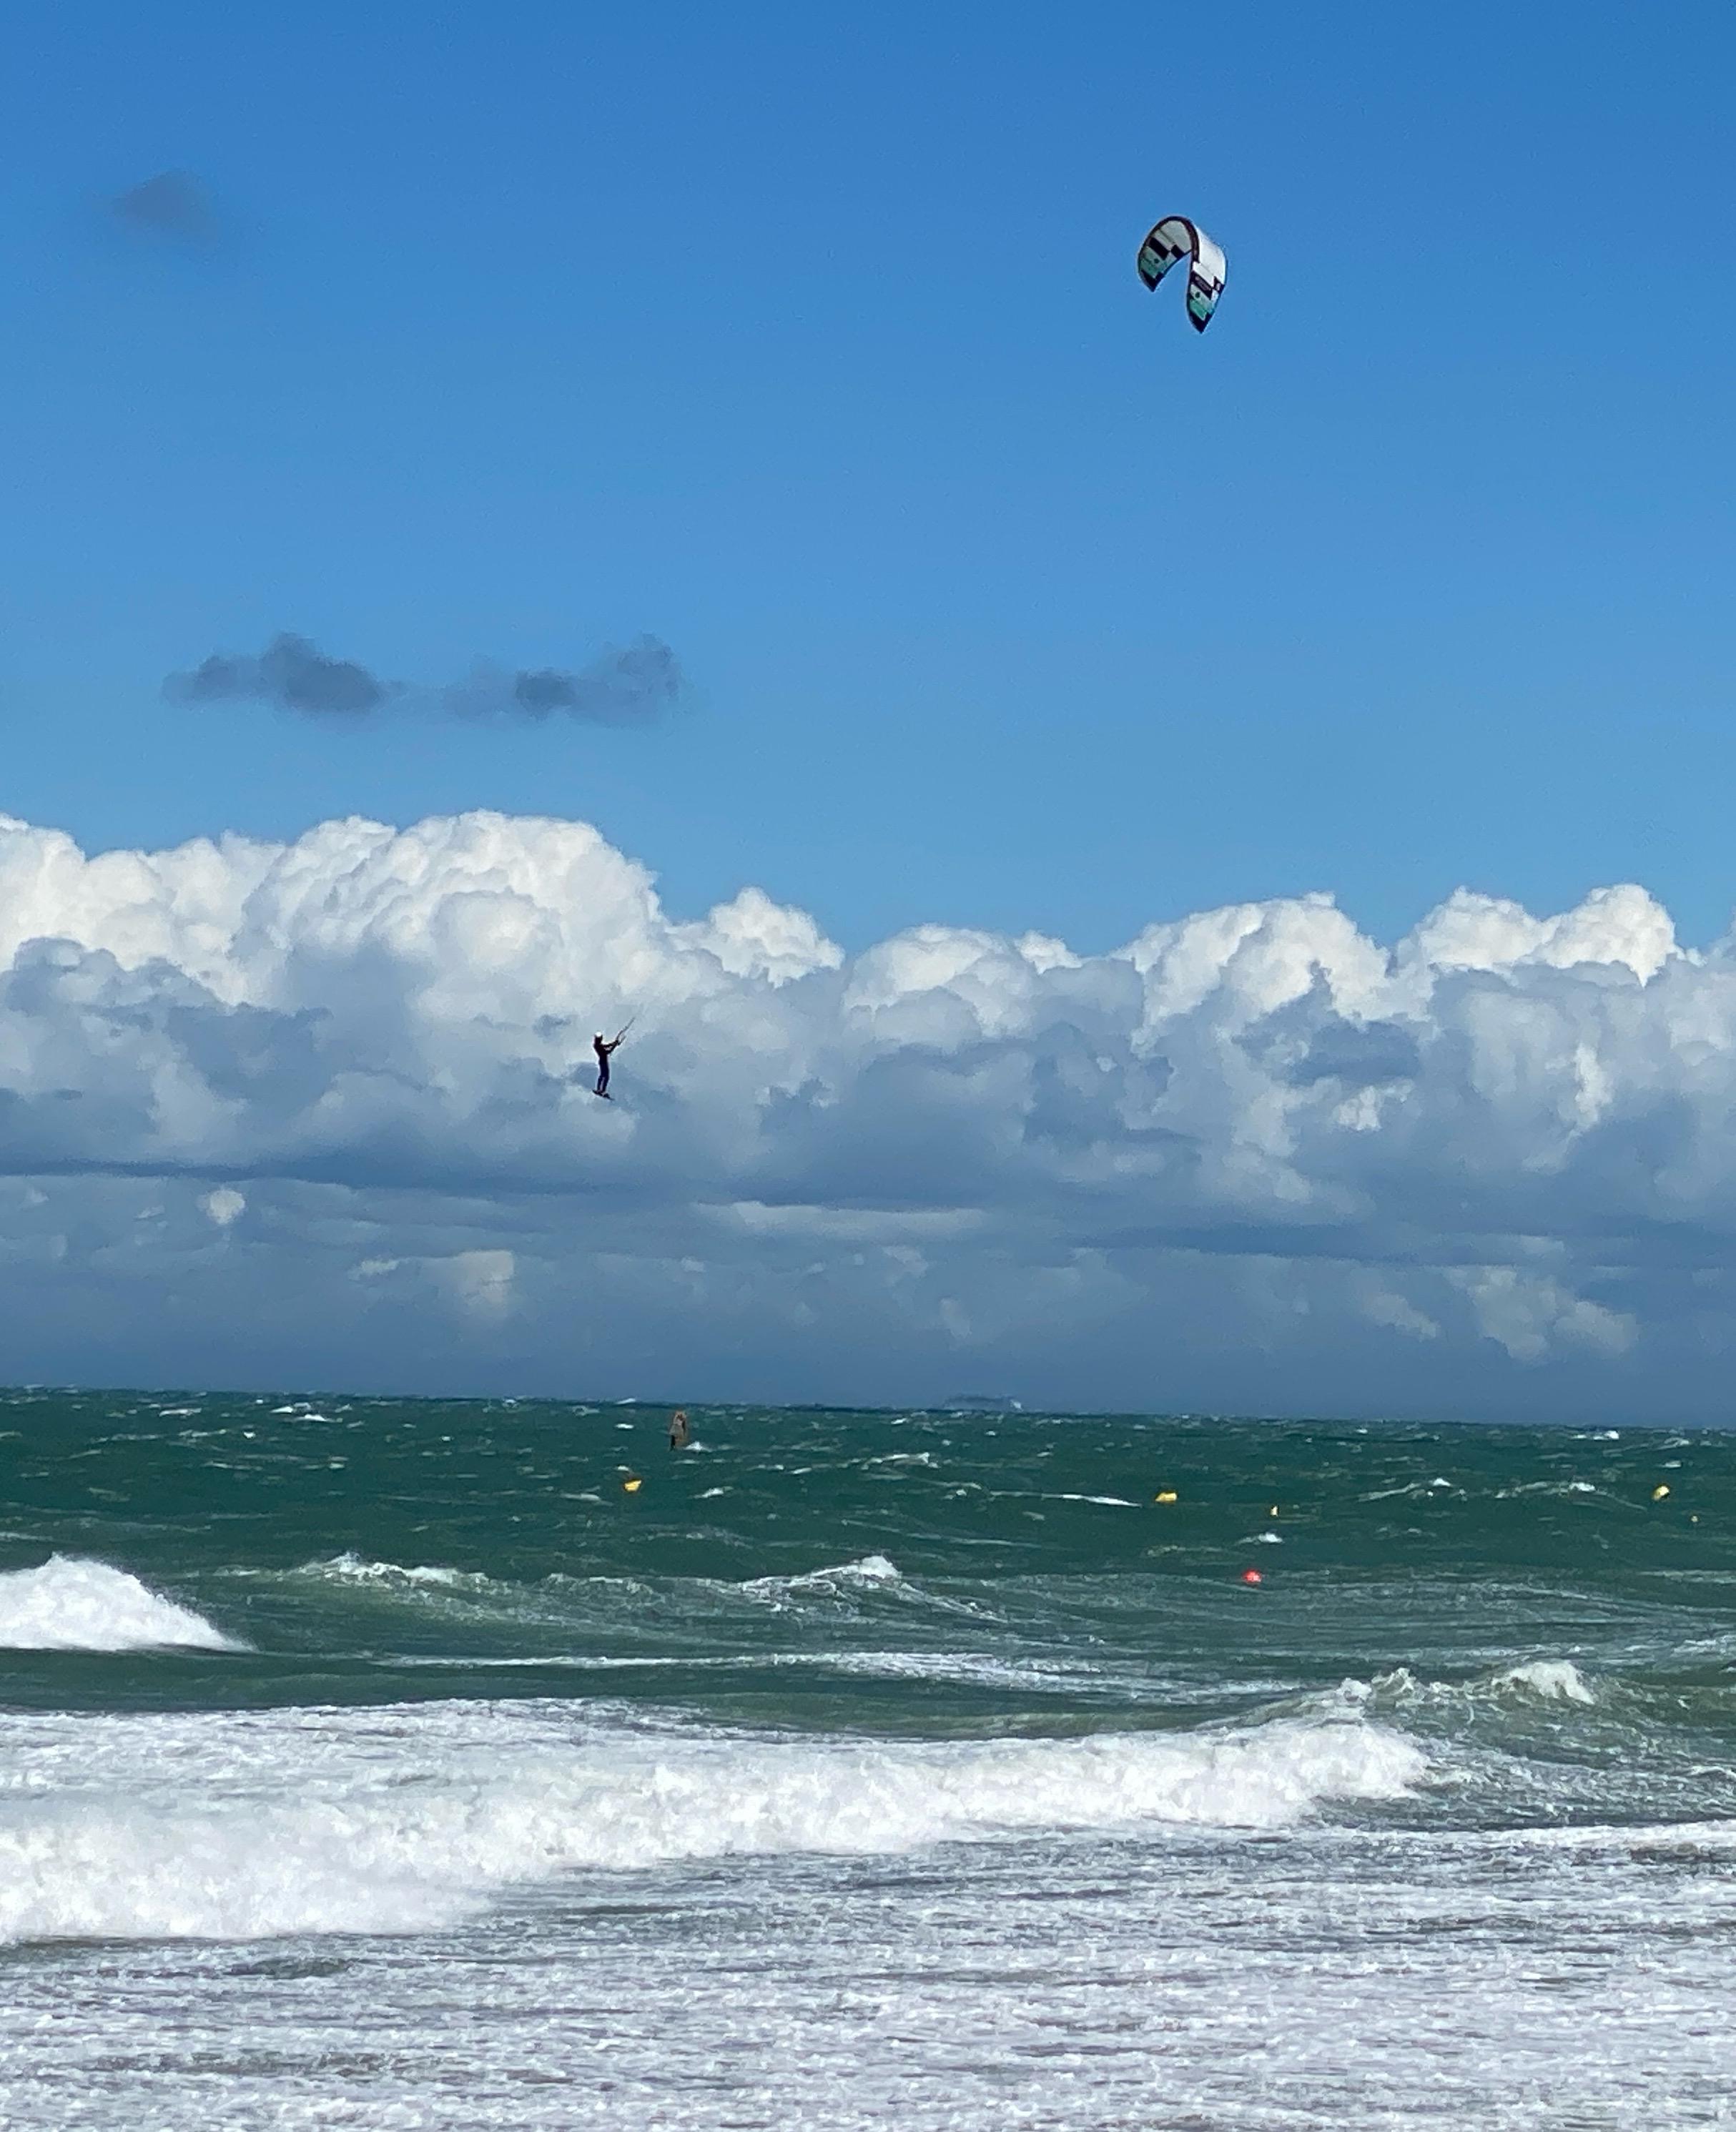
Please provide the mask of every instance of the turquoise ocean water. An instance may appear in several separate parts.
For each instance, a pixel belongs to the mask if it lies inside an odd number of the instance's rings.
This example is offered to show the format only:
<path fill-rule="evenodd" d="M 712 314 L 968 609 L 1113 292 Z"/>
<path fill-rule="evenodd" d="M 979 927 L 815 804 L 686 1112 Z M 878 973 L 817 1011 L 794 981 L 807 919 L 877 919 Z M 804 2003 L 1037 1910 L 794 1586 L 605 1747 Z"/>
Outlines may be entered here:
<path fill-rule="evenodd" d="M 666 1409 L 29 1391 L 0 1397 L 0 2124 L 63 2127 L 471 2127 L 1331 2128 L 1736 2126 L 1728 2005 L 1736 1968 L 1736 1437 L 1681 1433 L 697 1407 L 691 1450 L 666 1448 Z"/>

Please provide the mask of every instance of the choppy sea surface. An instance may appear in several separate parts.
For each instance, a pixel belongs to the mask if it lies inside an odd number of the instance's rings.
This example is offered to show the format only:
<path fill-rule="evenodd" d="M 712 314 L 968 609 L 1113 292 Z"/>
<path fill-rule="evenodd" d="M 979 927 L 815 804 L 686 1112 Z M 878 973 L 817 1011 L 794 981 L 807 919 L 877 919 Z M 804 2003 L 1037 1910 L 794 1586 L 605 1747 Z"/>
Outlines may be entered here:
<path fill-rule="evenodd" d="M 1614 2128 L 1736 2125 L 1736 1437 L 1682 1433 L 695 1408 L 691 1449 L 670 1453 L 664 1409 L 561 1405 L 19 1392 L 0 1395 L 0 2124 L 170 2132 L 219 2127 L 1118 2128 Z"/>

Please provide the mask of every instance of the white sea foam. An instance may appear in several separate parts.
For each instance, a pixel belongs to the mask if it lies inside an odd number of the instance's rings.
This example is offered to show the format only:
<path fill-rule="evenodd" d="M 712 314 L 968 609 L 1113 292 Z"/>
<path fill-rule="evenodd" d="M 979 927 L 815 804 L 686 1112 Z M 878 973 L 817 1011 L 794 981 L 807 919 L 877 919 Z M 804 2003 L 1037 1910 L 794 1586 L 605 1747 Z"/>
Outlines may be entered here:
<path fill-rule="evenodd" d="M 617 1574 L 554 1572 L 531 1582 L 520 1582 L 439 1564 L 406 1565 L 348 1553 L 308 1562 L 292 1570 L 233 1569 L 224 1573 L 238 1579 L 320 1585 L 410 1605 L 424 1604 L 550 1625 L 572 1621 L 575 1610 L 588 1614 L 599 1603 L 608 1608 L 623 1596 L 642 1597 L 654 1588 L 643 1581 Z M 979 1611 L 965 1603 L 926 1592 L 882 1555 L 873 1554 L 803 1573 L 733 1580 L 670 1579 L 722 1604 L 779 1610 L 830 1605 L 849 1607 L 879 1593 L 944 1611 L 974 1614 Z"/>
<path fill-rule="evenodd" d="M 369 1561 L 349 1550 L 338 1556 L 307 1563 L 294 1574 L 302 1577 L 341 1583 L 392 1587 L 407 1586 L 450 1588 L 487 1585 L 490 1579 L 440 1565 L 404 1566 L 388 1562 Z"/>
<path fill-rule="evenodd" d="M 1487 1684 L 1497 1692 L 1508 1691 L 1541 1700 L 1564 1702 L 1589 1707 L 1598 1700 L 1595 1693 L 1571 1660 L 1539 1660 L 1514 1665 L 1493 1675 Z"/>
<path fill-rule="evenodd" d="M 863 1678 L 921 1680 L 1059 1695 L 1101 1693 L 1107 1688 L 1144 1688 L 1143 1676 L 1118 1673 L 1092 1663 L 1033 1659 L 1004 1659 L 983 1653 L 869 1650 L 849 1652 L 779 1654 L 770 1659 L 773 1664 L 805 1666 Z"/>
<path fill-rule="evenodd" d="M 1032 1659 L 999 1659 L 986 1654 L 884 1650 L 860 1651 L 781 1651 L 700 1654 L 642 1654 L 632 1655 L 579 1653 L 491 1658 L 485 1662 L 490 1669 L 560 1668 L 578 1671 L 618 1672 L 664 1670 L 751 1673 L 773 1669 L 838 1673 L 852 1677 L 921 1680 L 1015 1688 L 1060 1694 L 1148 1685 L 1143 1674 L 1115 1673 L 1095 1664 Z M 474 1669 L 479 1663 L 474 1657 L 406 1654 L 382 1662 L 402 1669 Z M 1284 1683 L 1264 1683 L 1273 1694 L 1283 1692 Z"/>
<path fill-rule="evenodd" d="M 1407 1703 L 1426 1702 L 1445 1704 L 1501 1699 L 1555 1702 L 1589 1707 L 1599 1701 L 1596 1690 L 1571 1660 L 1541 1659 L 1520 1663 L 1466 1681 L 1445 1682 L 1420 1679 L 1408 1667 L 1398 1667 L 1368 1682 L 1349 1678 L 1341 1683 L 1335 1699 L 1346 1707 L 1402 1707 Z"/>
<path fill-rule="evenodd" d="M 781 1599 L 789 1595 L 809 1592 L 832 1592 L 891 1588 L 905 1583 L 902 1573 L 886 1557 L 875 1553 L 841 1564 L 825 1566 L 814 1571 L 788 1576 L 768 1576 L 744 1581 L 733 1588 L 755 1597 Z"/>
<path fill-rule="evenodd" d="M 852 1611 L 865 1601 L 882 1598 L 934 1611 L 977 1620 L 992 1617 L 991 1610 L 979 1601 L 940 1593 L 906 1576 L 889 1558 L 876 1553 L 795 1575 L 767 1576 L 712 1587 L 729 1599 L 740 1598 L 779 1611 L 838 1606 Z"/>
<path fill-rule="evenodd" d="M 233 1649 L 242 1648 L 195 1613 L 154 1592 L 132 1574 L 99 1560 L 55 1554 L 37 1568 L 0 1573 L 0 1647 L 17 1649 L 49 1649 L 110 1652 L 167 1648 Z"/>
<path fill-rule="evenodd" d="M 1061 1697 L 1085 1695 L 1142 1703 L 1243 1704 L 1251 1694 L 1275 1698 L 1295 1695 L 1295 1683 L 1277 1678 L 1248 1680 L 1214 1690 L 1192 1680 L 1173 1682 L 1139 1668 L 1044 1659 L 1003 1659 L 980 1652 L 864 1651 L 779 1651 L 695 1655 L 645 1653 L 633 1655 L 576 1652 L 492 1657 L 483 1662 L 471 1656 L 421 1654 L 398 1655 L 376 1662 L 401 1670 L 457 1671 L 527 1669 L 606 1673 L 676 1672 L 753 1674 L 772 1669 L 862 1678 L 925 1681 Z"/>
<path fill-rule="evenodd" d="M 883 1555 L 874 1553 L 854 1559 L 835 1568 L 826 1568 L 790 1581 L 796 1586 L 821 1579 L 830 1582 L 882 1586 L 902 1582 L 902 1573 L 892 1562 Z"/>
<path fill-rule="evenodd" d="M 1544 1481 L 1522 1483 L 1495 1491 L 1496 1500 L 1512 1500 L 1532 1496 L 1594 1495 L 1602 1492 L 1593 1483 L 1578 1480 L 1563 1481 Z"/>
<path fill-rule="evenodd" d="M 902 1853 L 948 1841 L 1013 1840 L 1041 1832 L 1185 1826 L 1270 1831 L 1297 1823 L 1332 1802 L 1399 1799 L 1426 1774 L 1422 1753 L 1402 1735 L 1369 1722 L 1273 1721 L 1252 1729 L 979 1742 L 829 1741 L 599 1723 L 592 1705 L 539 1702 L 397 1706 L 357 1711 L 0 1720 L 0 1745 L 14 1785 L 0 1819 L 0 1939 L 78 1936 L 248 1938 L 301 1933 L 417 1930 L 456 1920 L 503 1889 L 582 1870 L 628 1870 L 739 1855 Z"/>

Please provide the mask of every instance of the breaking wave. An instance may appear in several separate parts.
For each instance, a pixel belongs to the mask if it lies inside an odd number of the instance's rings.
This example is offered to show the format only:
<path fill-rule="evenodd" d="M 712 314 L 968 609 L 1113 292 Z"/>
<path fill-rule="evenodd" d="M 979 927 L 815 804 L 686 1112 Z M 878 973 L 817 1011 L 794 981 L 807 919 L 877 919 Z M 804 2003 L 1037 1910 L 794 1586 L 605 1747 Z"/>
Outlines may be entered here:
<path fill-rule="evenodd" d="M 908 1580 L 887 1557 L 875 1553 L 837 1565 L 825 1566 L 811 1572 L 785 1576 L 767 1576 L 744 1581 L 733 1588 L 754 1597 L 777 1599 L 810 1592 L 828 1594 L 891 1589 L 906 1585 Z"/>
<path fill-rule="evenodd" d="M 290 1574 L 305 1579 L 373 1587 L 433 1587 L 443 1589 L 483 1588 L 492 1582 L 484 1577 L 439 1565 L 402 1566 L 396 1563 L 367 1560 L 350 1550 L 334 1557 L 307 1563 Z"/>
<path fill-rule="evenodd" d="M 1571 1660 L 1535 1660 L 1510 1667 L 1489 1677 L 1486 1684 L 1490 1689 L 1526 1696 L 1543 1701 L 1565 1702 L 1589 1707 L 1598 1700 L 1596 1692 Z"/>
<path fill-rule="evenodd" d="M 733 1611 L 756 1616 L 765 1611 L 850 1616 L 878 1601 L 976 1617 L 985 1611 L 982 1606 L 933 1592 L 905 1575 L 889 1558 L 876 1553 L 808 1571 L 728 1580 L 709 1577 L 643 1578 L 609 1573 L 559 1570 L 524 1582 L 439 1564 L 405 1565 L 346 1553 L 285 1570 L 231 1569 L 225 1574 L 242 1580 L 305 1588 L 322 1587 L 360 1597 L 546 1627 L 596 1625 L 630 1607 L 639 1620 L 648 1604 L 689 1606 L 700 1615 Z"/>
<path fill-rule="evenodd" d="M 1409 1668 L 1401 1667 L 1368 1682 L 1345 1681 L 1338 1693 L 1349 1704 L 1395 1708 L 1421 1703 L 1469 1703 L 1495 1702 L 1560 1703 L 1590 1707 L 1599 1701 L 1598 1691 L 1570 1659 L 1537 1659 L 1459 1682 L 1421 1680 Z"/>
<path fill-rule="evenodd" d="M 128 1573 L 98 1560 L 55 1554 L 37 1568 L 0 1573 L 0 1647 L 19 1649 L 112 1652 L 174 1648 L 231 1650 L 243 1648 L 196 1614 L 154 1592 Z"/>
<path fill-rule="evenodd" d="M 1398 1801 L 1426 1775 L 1423 1753 L 1398 1732 L 1365 1721 L 1273 1721 L 1245 1730 L 973 1742 L 830 1741 L 599 1725 L 592 1706 L 539 1703 L 391 1706 L 360 1713 L 310 1712 L 83 1721 L 76 1777 L 66 1776 L 67 1720 L 9 1720 L 0 1736 L 24 1789 L 0 1823 L 0 1938 L 13 1941 L 67 1936 L 252 1938 L 313 1932 L 417 1931 L 456 1921 L 503 1889 L 577 1871 L 640 1869 L 738 1855 L 902 1853 L 944 1842 L 1014 1839 L 1047 1832 L 1188 1826 L 1258 1831 L 1291 1827 L 1335 1802 Z"/>

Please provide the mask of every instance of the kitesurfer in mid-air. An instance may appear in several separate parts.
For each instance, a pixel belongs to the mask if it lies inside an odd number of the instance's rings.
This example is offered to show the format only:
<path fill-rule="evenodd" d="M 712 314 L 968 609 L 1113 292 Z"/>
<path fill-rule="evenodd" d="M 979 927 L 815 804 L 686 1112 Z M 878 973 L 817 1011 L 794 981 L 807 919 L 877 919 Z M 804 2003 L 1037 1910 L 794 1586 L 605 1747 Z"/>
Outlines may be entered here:
<path fill-rule="evenodd" d="M 628 1023 L 613 1041 L 607 1040 L 599 1031 L 594 1036 L 594 1049 L 598 1062 L 598 1076 L 594 1092 L 599 1097 L 609 1098 L 610 1056 L 619 1046 L 632 1024 Z"/>

